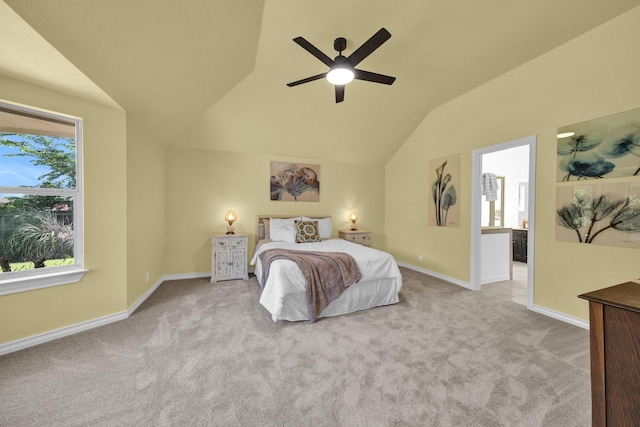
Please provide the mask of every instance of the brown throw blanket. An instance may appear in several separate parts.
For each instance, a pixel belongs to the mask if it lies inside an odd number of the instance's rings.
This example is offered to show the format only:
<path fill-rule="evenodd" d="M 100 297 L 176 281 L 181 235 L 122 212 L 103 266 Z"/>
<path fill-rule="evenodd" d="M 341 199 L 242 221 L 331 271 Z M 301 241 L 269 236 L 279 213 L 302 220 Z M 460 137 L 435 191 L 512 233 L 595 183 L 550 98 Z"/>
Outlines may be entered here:
<path fill-rule="evenodd" d="M 308 314 L 310 322 L 315 322 L 324 309 L 333 301 L 339 297 L 347 287 L 359 281 L 363 277 L 353 257 L 345 253 L 333 252 L 299 251 L 280 249 L 269 249 L 259 255 L 262 267 L 262 287 L 266 284 L 271 263 L 276 260 L 289 260 L 295 262 L 303 273 L 306 281 Z"/>

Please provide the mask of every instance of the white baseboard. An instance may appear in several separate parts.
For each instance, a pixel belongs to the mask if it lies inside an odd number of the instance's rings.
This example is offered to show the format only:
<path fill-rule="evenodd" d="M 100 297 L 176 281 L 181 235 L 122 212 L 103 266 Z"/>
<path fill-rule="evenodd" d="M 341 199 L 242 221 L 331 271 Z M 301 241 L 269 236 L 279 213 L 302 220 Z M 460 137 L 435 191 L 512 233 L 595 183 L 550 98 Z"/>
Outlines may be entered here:
<path fill-rule="evenodd" d="M 135 302 L 128 310 L 120 312 L 83 322 L 2 344 L 0 344 L 0 356 L 54 340 L 122 320 L 126 319 L 132 315 L 153 292 L 165 281 L 211 277 L 211 272 L 197 273 L 170 275 L 164 275 Z M 585 329 L 589 329 L 589 325 L 586 321 L 542 307 L 534 305 L 531 310 L 536 312 Z M 470 283 L 408 264 L 397 262 L 398 265 L 448 282 L 468 289 L 472 290 Z"/>
<path fill-rule="evenodd" d="M 530 310 L 547 316 L 588 330 L 589 328 L 589 323 L 587 321 L 552 310 L 540 306 L 534 305 Z M 435 277 L 470 290 L 474 290 L 469 283 L 421 268 L 417 267 L 413 265 L 400 262 L 397 262 L 398 265 L 421 273 Z"/>
<path fill-rule="evenodd" d="M 160 278 L 157 282 L 144 293 L 127 311 L 128 314 L 127 317 L 131 316 L 150 295 L 163 283 L 164 279 Z"/>
<path fill-rule="evenodd" d="M 489 284 L 498 282 L 511 280 L 511 277 L 508 275 L 504 275 L 502 276 L 497 276 L 481 279 L 481 285 Z"/>
<path fill-rule="evenodd" d="M 415 266 L 413 265 L 400 262 L 397 262 L 398 265 L 421 273 L 441 279 L 448 282 L 468 289 L 473 290 L 470 283 L 459 280 L 448 276 Z"/>
<path fill-rule="evenodd" d="M 166 275 L 162 276 L 161 280 L 164 281 L 175 280 L 179 280 L 199 278 L 211 277 L 211 272 L 203 272 L 199 273 L 190 273 L 184 274 Z"/>
<path fill-rule="evenodd" d="M 541 306 L 534 305 L 531 309 L 533 311 L 553 318 L 588 330 L 589 328 L 589 322 L 584 320 L 555 311 Z"/>
<path fill-rule="evenodd" d="M 164 281 L 171 280 L 178 280 L 196 278 L 210 277 L 211 273 L 198 273 L 174 275 L 167 275 L 163 276 L 138 299 L 128 310 L 71 325 L 43 333 L 20 339 L 6 343 L 0 345 L 0 356 L 6 354 L 21 350 L 67 336 L 126 319 L 132 315 L 142 304 Z"/>
<path fill-rule="evenodd" d="M 129 318 L 128 310 L 120 312 L 87 321 L 64 327 L 43 333 L 20 339 L 6 343 L 0 345 L 0 356 L 6 354 L 10 353 L 54 340 L 105 325 L 111 323 Z"/>

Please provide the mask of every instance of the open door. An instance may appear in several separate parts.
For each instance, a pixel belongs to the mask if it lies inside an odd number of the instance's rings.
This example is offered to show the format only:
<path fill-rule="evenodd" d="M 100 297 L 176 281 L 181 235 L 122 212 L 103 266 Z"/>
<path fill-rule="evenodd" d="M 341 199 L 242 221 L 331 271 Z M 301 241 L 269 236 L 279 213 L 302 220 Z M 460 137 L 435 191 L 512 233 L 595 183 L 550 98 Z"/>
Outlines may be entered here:
<path fill-rule="evenodd" d="M 530 310 L 533 306 L 535 250 L 534 249 L 535 237 L 535 168 L 536 136 L 532 136 L 472 151 L 472 201 L 471 236 L 471 289 L 480 290 L 483 282 L 482 275 L 483 264 L 482 259 L 482 237 L 483 225 L 487 228 L 489 224 L 483 224 L 483 207 L 487 204 L 483 195 L 483 171 L 483 159 L 485 155 L 500 156 L 502 152 L 507 153 L 510 149 L 518 147 L 528 148 L 528 181 L 518 178 L 512 180 L 513 188 L 509 195 L 505 196 L 510 202 L 503 210 L 511 209 L 509 212 L 501 212 L 503 221 L 502 225 L 506 228 L 512 228 L 516 231 L 522 228 L 526 228 L 527 238 L 523 248 L 515 244 L 513 239 L 518 237 L 518 233 L 511 239 L 519 253 L 526 252 L 527 306 Z M 504 171 L 508 171 L 508 158 L 505 158 L 503 167 L 497 166 L 495 162 L 493 167 L 499 170 L 497 176 L 504 176 Z M 518 210 L 526 206 L 526 215 Z M 508 181 L 508 176 L 503 182 Z M 494 228 L 497 221 L 494 220 Z"/>

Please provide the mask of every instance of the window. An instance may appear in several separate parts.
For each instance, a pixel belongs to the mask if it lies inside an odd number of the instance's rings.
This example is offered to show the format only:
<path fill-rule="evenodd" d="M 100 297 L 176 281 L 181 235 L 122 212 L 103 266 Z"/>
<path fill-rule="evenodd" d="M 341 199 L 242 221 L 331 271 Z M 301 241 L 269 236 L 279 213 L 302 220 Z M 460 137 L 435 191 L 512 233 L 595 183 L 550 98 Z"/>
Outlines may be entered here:
<path fill-rule="evenodd" d="M 82 123 L 81 119 L 1 102 L 0 104 L 0 295 L 75 282 L 86 272 L 83 268 L 81 162 Z"/>

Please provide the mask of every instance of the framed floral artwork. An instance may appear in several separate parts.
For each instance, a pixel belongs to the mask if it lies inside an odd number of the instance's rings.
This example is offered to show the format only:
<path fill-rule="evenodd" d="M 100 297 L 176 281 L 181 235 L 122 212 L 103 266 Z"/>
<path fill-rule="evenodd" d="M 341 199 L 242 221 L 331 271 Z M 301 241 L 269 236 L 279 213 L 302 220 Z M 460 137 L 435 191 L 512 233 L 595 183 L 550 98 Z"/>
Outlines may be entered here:
<path fill-rule="evenodd" d="M 558 186 L 556 193 L 557 202 L 556 221 L 556 240 L 567 241 L 578 243 L 640 248 L 640 182 L 623 182 L 607 184 L 595 184 L 587 183 L 583 184 Z"/>
<path fill-rule="evenodd" d="M 460 182 L 460 154 L 449 156 L 429 161 L 429 181 L 430 185 L 429 210 L 429 224 L 441 227 L 459 227 L 459 219 L 460 215 L 458 202 Z"/>
<path fill-rule="evenodd" d="M 557 181 L 561 182 L 622 177 L 640 176 L 640 108 L 616 114 L 563 127 L 558 129 L 557 150 Z"/>
<path fill-rule="evenodd" d="M 271 174 L 270 179 L 270 200 L 275 201 L 302 201 L 319 202 L 319 197 L 320 186 L 319 177 L 319 165 L 304 164 L 272 161 L 270 170 Z"/>

